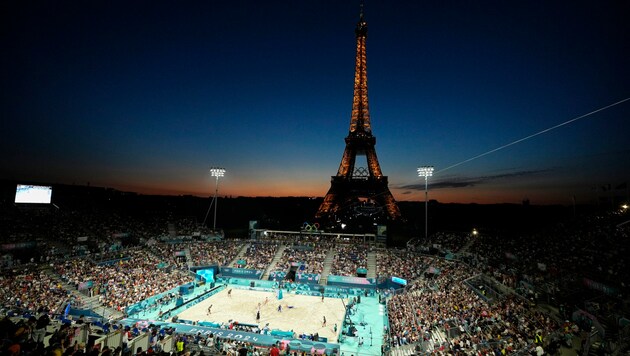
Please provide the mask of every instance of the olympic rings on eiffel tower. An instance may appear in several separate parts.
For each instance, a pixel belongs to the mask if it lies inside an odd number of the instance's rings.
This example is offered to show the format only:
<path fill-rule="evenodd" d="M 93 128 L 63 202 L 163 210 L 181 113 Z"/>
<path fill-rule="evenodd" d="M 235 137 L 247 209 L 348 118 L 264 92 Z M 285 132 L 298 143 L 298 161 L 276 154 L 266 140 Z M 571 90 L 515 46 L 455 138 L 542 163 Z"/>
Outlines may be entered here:
<path fill-rule="evenodd" d="M 308 222 L 304 222 L 302 229 L 304 231 L 318 231 L 319 227 L 320 227 L 319 223 L 317 223 L 309 224 Z"/>
<path fill-rule="evenodd" d="M 358 177 L 369 177 L 370 175 L 369 170 L 365 167 L 355 167 L 353 174 L 353 176 Z"/>

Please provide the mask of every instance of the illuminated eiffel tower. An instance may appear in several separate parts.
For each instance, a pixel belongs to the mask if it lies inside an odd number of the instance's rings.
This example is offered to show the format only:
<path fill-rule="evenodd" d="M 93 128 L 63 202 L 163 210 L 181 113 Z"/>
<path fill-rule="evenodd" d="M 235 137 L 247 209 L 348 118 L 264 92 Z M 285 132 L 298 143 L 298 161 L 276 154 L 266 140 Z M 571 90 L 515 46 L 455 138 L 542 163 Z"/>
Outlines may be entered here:
<path fill-rule="evenodd" d="M 330 188 L 316 214 L 316 218 L 321 219 L 343 218 L 350 216 L 375 216 L 386 217 L 392 220 L 400 219 L 401 213 L 388 187 L 388 177 L 383 175 L 377 158 L 375 147 L 376 139 L 372 134 L 369 111 L 368 98 L 366 52 L 367 24 L 363 17 L 363 7 L 361 6 L 360 18 L 355 30 L 356 38 L 356 52 L 353 103 L 349 133 L 345 139 L 346 147 L 336 176 L 332 176 Z M 367 163 L 367 168 L 355 166 L 357 156 L 365 156 Z"/>

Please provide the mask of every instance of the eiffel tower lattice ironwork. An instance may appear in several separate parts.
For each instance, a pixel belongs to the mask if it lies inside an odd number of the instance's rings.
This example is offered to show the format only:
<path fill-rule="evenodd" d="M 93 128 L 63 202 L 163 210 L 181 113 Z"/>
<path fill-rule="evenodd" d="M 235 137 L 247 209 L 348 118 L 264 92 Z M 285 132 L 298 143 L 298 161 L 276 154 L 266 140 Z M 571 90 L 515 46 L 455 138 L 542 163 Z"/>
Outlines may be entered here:
<path fill-rule="evenodd" d="M 372 134 L 369 111 L 368 97 L 366 53 L 367 23 L 363 17 L 363 11 L 361 11 L 360 18 L 355 30 L 356 38 L 356 53 L 353 101 L 349 134 L 345 139 L 346 147 L 336 176 L 332 176 L 330 188 L 316 214 L 316 218 L 323 218 L 348 214 L 363 201 L 368 201 L 385 213 L 389 219 L 395 220 L 401 217 L 400 211 L 393 196 L 388 187 L 388 177 L 383 175 L 377 158 L 375 147 L 376 139 Z M 355 166 L 357 155 L 366 157 L 367 162 L 367 168 Z"/>

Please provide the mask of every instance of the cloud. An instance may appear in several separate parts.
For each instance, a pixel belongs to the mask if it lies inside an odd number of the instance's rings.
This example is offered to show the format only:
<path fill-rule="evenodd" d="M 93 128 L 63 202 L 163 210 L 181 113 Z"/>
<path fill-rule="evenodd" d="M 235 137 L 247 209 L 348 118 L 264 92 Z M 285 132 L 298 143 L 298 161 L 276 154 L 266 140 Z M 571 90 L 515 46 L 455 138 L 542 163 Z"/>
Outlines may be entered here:
<path fill-rule="evenodd" d="M 482 183 L 482 180 L 468 179 L 460 180 L 443 181 L 437 182 L 433 184 L 428 184 L 432 190 L 438 189 L 451 188 L 459 188 L 470 187 L 478 185 Z"/>
<path fill-rule="evenodd" d="M 434 182 L 429 181 L 429 187 L 431 190 L 452 188 L 461 188 L 478 186 L 499 180 L 506 180 L 534 175 L 549 171 L 550 170 L 530 170 L 526 171 L 521 171 L 476 177 L 458 177 L 456 176 L 446 177 L 442 179 L 438 179 Z M 413 184 L 405 185 L 398 187 L 401 189 L 407 189 L 417 191 L 421 191 L 425 189 L 425 185 L 422 183 L 417 183 Z"/>

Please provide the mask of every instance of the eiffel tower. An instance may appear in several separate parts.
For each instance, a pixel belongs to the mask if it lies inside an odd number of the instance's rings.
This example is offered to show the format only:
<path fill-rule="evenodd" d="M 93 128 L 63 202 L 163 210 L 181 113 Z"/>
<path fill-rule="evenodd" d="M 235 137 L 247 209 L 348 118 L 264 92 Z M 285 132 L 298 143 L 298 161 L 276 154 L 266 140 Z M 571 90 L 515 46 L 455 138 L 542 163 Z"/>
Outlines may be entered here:
<path fill-rule="evenodd" d="M 367 24 L 363 16 L 363 6 L 361 6 L 360 19 L 355 29 L 356 39 L 356 52 L 353 101 L 349 134 L 345 139 L 346 147 L 336 176 L 331 176 L 331 186 L 316 214 L 316 218 L 329 220 L 334 217 L 353 216 L 361 215 L 386 217 L 394 221 L 401 217 L 400 211 L 388 187 L 388 177 L 383 175 L 377 158 L 375 147 L 376 139 L 372 134 L 368 102 L 366 51 Z M 365 156 L 368 168 L 355 166 L 357 156 Z"/>

